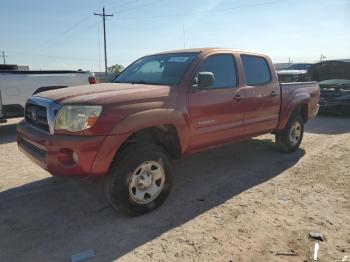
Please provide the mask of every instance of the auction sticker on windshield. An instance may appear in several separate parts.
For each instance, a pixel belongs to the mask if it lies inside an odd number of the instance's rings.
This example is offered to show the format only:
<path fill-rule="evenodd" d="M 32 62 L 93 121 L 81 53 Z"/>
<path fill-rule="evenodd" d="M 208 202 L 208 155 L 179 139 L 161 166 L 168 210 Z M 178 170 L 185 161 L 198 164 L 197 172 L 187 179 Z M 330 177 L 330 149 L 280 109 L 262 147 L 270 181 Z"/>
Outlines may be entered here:
<path fill-rule="evenodd" d="M 169 62 L 185 62 L 190 58 L 188 57 L 170 57 L 168 61 Z"/>

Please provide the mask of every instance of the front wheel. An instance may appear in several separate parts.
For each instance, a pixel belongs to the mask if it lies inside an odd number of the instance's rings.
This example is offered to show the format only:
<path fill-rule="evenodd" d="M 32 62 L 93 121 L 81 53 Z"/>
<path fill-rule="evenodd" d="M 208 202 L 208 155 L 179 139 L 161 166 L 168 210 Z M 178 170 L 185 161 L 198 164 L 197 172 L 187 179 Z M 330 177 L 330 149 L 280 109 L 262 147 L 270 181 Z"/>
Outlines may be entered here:
<path fill-rule="evenodd" d="M 304 129 L 304 123 L 303 119 L 300 114 L 295 114 L 290 117 L 290 118 L 284 130 L 276 134 L 276 142 L 279 147 L 280 150 L 284 152 L 292 152 L 296 151 L 299 147 L 301 143 L 303 137 Z"/>
<path fill-rule="evenodd" d="M 106 193 L 110 203 L 114 208 L 127 215 L 134 216 L 141 215 L 151 211 L 160 206 L 166 199 L 171 189 L 172 185 L 173 168 L 169 158 L 162 148 L 152 144 L 143 144 L 139 145 L 135 144 L 126 149 L 111 168 L 110 173 L 106 181 Z"/>

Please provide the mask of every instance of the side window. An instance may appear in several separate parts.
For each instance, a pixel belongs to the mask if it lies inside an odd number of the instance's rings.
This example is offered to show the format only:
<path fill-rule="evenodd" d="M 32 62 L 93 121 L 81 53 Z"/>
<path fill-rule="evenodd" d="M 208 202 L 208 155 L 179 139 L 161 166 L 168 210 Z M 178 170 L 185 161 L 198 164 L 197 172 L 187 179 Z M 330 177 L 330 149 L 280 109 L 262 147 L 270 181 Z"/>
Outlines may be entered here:
<path fill-rule="evenodd" d="M 241 55 L 241 56 L 246 84 L 251 86 L 258 85 L 262 85 L 267 83 L 271 81 L 271 79 L 269 67 L 267 62 L 264 58 L 256 56 L 246 55 Z"/>
<path fill-rule="evenodd" d="M 227 54 L 222 54 L 218 55 L 214 55 L 207 58 L 201 63 L 199 67 L 198 72 L 212 72 L 214 76 L 215 80 L 213 85 L 207 88 L 215 88 L 220 88 L 235 87 L 237 83 L 236 70 L 235 62 L 233 55 Z"/>

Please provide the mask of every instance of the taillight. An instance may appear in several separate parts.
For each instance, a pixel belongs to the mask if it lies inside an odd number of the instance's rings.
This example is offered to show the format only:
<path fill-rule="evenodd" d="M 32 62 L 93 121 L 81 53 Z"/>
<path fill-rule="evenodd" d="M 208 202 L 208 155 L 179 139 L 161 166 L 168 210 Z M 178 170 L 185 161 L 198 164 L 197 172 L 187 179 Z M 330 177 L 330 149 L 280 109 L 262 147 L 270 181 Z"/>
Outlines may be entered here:
<path fill-rule="evenodd" d="M 91 76 L 88 78 L 89 84 L 96 84 L 96 78 L 94 76 Z"/>

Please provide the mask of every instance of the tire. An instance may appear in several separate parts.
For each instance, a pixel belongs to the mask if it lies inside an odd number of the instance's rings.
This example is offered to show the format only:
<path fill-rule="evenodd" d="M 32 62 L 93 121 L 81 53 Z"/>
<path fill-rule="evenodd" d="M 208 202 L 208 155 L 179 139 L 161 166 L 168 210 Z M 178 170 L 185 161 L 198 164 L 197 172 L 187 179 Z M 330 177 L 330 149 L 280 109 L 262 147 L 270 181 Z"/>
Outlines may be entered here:
<path fill-rule="evenodd" d="M 128 216 L 138 216 L 149 212 L 159 207 L 167 198 L 172 188 L 173 172 L 173 167 L 170 159 L 165 151 L 159 146 L 152 144 L 135 144 L 126 148 L 116 160 L 111 168 L 105 184 L 107 198 L 113 208 Z"/>
<path fill-rule="evenodd" d="M 280 151 L 285 152 L 287 153 L 296 151 L 299 147 L 301 143 L 303 137 L 304 129 L 304 121 L 302 117 L 299 113 L 294 113 L 290 118 L 284 130 L 278 133 L 276 133 L 276 142 L 278 146 Z"/>

